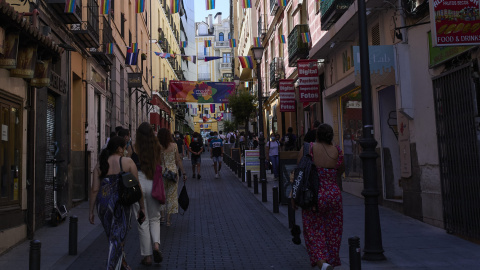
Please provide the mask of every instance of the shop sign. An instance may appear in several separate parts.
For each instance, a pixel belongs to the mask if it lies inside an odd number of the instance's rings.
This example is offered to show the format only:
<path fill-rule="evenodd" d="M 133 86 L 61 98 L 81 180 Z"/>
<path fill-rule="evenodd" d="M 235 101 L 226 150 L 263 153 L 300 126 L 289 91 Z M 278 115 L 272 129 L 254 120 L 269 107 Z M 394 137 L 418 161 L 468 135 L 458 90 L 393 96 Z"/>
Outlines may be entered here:
<path fill-rule="evenodd" d="M 295 112 L 295 95 L 294 80 L 286 79 L 280 79 L 279 82 L 279 87 L 278 92 L 279 90 L 280 106 L 280 112 Z"/>
<path fill-rule="evenodd" d="M 459 46 L 437 47 L 433 47 L 431 35 L 431 32 L 428 33 L 429 43 L 429 67 L 433 67 L 443 63 L 448 60 L 460 54 L 473 48 L 475 47 L 473 46 Z"/>
<path fill-rule="evenodd" d="M 16 77 L 28 79 L 33 79 L 35 71 L 35 67 L 37 60 L 37 44 L 26 44 L 19 47 L 18 53 L 17 64 L 16 68 L 10 71 L 10 77 Z"/>
<path fill-rule="evenodd" d="M 397 113 L 398 119 L 398 139 L 400 150 L 401 175 L 403 178 L 407 178 L 411 177 L 412 173 L 411 164 L 410 139 L 409 124 L 409 119 L 402 113 Z"/>
<path fill-rule="evenodd" d="M 370 73 L 371 85 L 395 85 L 395 56 L 393 46 L 389 45 L 382 45 L 380 46 L 368 46 L 369 54 Z M 355 85 L 359 86 L 361 85 L 360 66 L 360 57 L 359 46 L 354 46 L 354 58 L 355 80 Z"/>
<path fill-rule="evenodd" d="M 260 170 L 259 150 L 245 150 L 245 170 L 246 172 L 250 170 L 252 172 L 259 172 Z"/>
<path fill-rule="evenodd" d="M 67 92 L 67 86 L 66 81 L 62 79 L 59 75 L 52 71 L 50 71 L 50 83 L 48 87 L 52 90 L 55 91 L 60 94 L 66 94 Z"/>
<path fill-rule="evenodd" d="M 320 102 L 319 83 L 319 74 L 318 67 L 316 59 L 310 59 L 306 60 L 302 59 L 297 61 L 298 67 L 298 74 L 299 96 L 299 102 Z"/>
<path fill-rule="evenodd" d="M 432 22 L 432 36 L 433 46 L 447 46 L 470 45 L 480 45 L 480 1 L 476 0 L 435 0 L 430 2 L 430 20 Z"/>
<path fill-rule="evenodd" d="M 142 84 L 142 73 L 128 73 L 128 88 L 133 88 L 140 87 L 144 86 Z"/>
<path fill-rule="evenodd" d="M 4 50 L 5 38 L 5 29 L 1 27 L 0 28 L 0 54 L 4 54 Z"/>
<path fill-rule="evenodd" d="M 16 68 L 17 64 L 17 59 L 19 40 L 19 34 L 17 33 L 9 33 L 5 36 L 4 47 L 4 53 L 0 55 L 0 68 L 9 69 L 11 69 Z"/>
<path fill-rule="evenodd" d="M 47 59 L 49 60 L 38 61 L 36 62 L 34 76 L 30 84 L 32 86 L 40 88 L 41 87 L 48 87 L 50 84 L 50 77 L 51 65 L 52 59 Z"/>

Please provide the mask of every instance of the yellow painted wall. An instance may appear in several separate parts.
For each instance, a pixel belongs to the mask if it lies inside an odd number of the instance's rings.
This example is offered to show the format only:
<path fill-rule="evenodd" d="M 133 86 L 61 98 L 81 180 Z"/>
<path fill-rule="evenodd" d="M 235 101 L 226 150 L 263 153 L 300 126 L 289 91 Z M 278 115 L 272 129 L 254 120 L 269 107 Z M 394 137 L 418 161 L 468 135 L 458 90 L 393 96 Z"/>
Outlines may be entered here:
<path fill-rule="evenodd" d="M 86 79 L 86 60 L 82 56 L 82 55 L 76 52 L 71 52 L 71 68 L 72 72 L 71 77 L 71 132 L 71 143 L 73 151 L 84 151 L 85 147 L 85 124 L 86 120 L 85 107 L 85 83 L 81 81 Z"/>

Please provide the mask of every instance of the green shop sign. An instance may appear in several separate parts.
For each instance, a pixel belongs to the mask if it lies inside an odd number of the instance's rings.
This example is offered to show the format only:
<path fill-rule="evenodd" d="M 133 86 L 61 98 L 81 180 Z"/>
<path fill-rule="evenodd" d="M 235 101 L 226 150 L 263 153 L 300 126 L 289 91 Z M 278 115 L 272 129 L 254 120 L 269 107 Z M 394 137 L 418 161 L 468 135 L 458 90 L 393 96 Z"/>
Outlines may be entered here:
<path fill-rule="evenodd" d="M 453 46 L 437 47 L 433 47 L 432 44 L 431 32 L 428 33 L 429 45 L 429 67 L 431 68 L 443 63 L 448 60 L 456 56 L 473 48 L 475 47 L 473 46 Z"/>

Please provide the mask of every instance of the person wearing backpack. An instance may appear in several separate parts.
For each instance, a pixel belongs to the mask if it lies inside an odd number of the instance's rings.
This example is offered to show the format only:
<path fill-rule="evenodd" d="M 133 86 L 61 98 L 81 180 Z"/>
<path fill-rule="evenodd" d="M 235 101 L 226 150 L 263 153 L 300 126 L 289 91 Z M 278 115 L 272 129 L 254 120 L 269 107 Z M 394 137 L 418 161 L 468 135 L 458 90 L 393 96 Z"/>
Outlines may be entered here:
<path fill-rule="evenodd" d="M 293 128 L 291 127 L 288 128 L 288 132 L 282 139 L 282 143 L 284 146 L 284 150 L 287 151 L 295 151 L 296 149 L 296 137 L 293 133 Z"/>
<path fill-rule="evenodd" d="M 270 139 L 267 145 L 266 146 L 267 157 L 267 161 L 270 161 L 272 163 L 272 167 L 274 174 L 275 180 L 278 180 L 279 174 L 279 157 L 280 143 L 277 139 L 275 135 L 276 134 L 271 133 Z"/>
<path fill-rule="evenodd" d="M 229 132 L 229 134 L 227 136 L 227 144 L 235 144 L 236 140 L 236 136 L 235 136 L 234 132 Z"/>
<path fill-rule="evenodd" d="M 337 174 L 342 174 L 344 170 L 343 155 L 342 151 L 338 145 L 334 146 L 332 142 L 334 134 L 333 129 L 330 125 L 323 123 L 317 129 L 315 143 L 305 143 L 298 156 L 297 163 L 301 161 L 304 156 L 303 149 L 307 147 L 318 174 L 318 188 L 316 200 L 316 206 L 308 209 L 302 209 L 302 219 L 305 243 L 312 267 L 317 266 L 323 270 L 333 270 L 333 267 L 341 265 L 339 253 L 343 228 L 343 209 L 341 192 L 337 184 Z M 296 209 L 295 199 L 292 198 L 292 207 Z"/>

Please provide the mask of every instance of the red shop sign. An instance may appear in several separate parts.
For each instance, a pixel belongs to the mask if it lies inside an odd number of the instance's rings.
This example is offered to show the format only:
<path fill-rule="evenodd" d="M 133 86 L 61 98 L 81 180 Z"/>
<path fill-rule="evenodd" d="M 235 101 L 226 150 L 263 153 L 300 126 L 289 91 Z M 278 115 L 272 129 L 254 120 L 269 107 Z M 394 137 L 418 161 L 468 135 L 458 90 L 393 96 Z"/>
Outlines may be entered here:
<path fill-rule="evenodd" d="M 299 96 L 299 102 L 320 102 L 319 83 L 319 73 L 318 69 L 317 60 L 313 59 L 308 60 L 298 60 L 297 65 L 298 63 L 298 74 Z"/>
<path fill-rule="evenodd" d="M 280 112 L 295 112 L 295 95 L 294 80 L 286 79 L 280 79 L 279 82 L 279 86 L 278 91 L 279 89 L 280 105 Z"/>
<path fill-rule="evenodd" d="M 432 26 L 432 38 L 433 46 L 448 46 L 471 45 L 476 45 L 480 44 L 480 5 L 478 0 L 435 0 L 430 2 L 430 10 Z"/>

